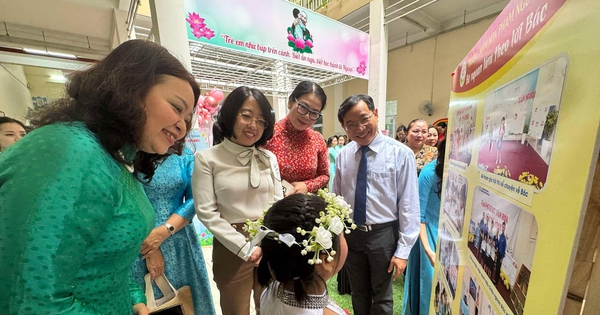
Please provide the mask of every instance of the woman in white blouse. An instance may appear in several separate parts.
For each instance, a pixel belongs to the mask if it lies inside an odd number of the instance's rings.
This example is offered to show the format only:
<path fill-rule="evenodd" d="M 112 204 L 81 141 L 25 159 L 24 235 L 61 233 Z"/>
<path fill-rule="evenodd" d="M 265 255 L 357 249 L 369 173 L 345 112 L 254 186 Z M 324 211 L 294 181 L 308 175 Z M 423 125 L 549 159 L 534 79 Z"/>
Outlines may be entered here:
<path fill-rule="evenodd" d="M 242 229 L 246 219 L 255 220 L 274 202 L 283 198 L 283 194 L 278 164 L 274 154 L 261 148 L 273 135 L 274 118 L 271 113 L 272 107 L 261 91 L 243 86 L 233 90 L 224 101 L 217 120 L 217 124 L 224 141 L 209 149 L 196 153 L 193 177 L 193 195 L 197 216 L 214 235 L 213 252 L 213 268 L 214 278 L 220 293 L 221 307 L 224 315 L 249 315 L 251 293 L 254 289 L 255 305 L 260 296 L 260 285 L 255 280 L 255 268 L 263 254 L 260 247 L 251 247 Z"/>

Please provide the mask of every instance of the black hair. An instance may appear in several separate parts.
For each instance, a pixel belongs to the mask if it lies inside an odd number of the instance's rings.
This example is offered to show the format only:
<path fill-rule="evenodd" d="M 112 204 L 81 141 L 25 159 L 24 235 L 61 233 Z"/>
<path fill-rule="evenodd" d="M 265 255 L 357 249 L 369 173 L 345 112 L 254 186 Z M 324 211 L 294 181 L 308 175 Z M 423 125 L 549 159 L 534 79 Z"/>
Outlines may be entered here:
<path fill-rule="evenodd" d="M 295 88 L 289 97 L 289 103 L 295 103 L 297 99 L 301 97 L 306 94 L 314 93 L 321 101 L 322 105 L 320 112 L 324 110 L 326 106 L 327 97 L 324 91 L 320 85 L 314 82 L 310 81 L 301 81 Z"/>
<path fill-rule="evenodd" d="M 406 133 L 407 131 L 407 127 L 402 124 L 396 129 L 395 140 L 399 140 L 398 136 L 397 135 L 398 132 L 402 131 Z"/>
<path fill-rule="evenodd" d="M 364 94 L 354 94 L 349 97 L 345 100 L 343 102 L 340 107 L 338 111 L 338 118 L 339 122 L 343 125 L 344 123 L 343 119 L 347 112 L 355 106 L 361 101 L 365 103 L 372 112 L 374 112 L 375 108 L 374 102 L 372 98 L 368 95 Z"/>
<path fill-rule="evenodd" d="M 444 128 L 447 128 L 447 123 L 445 122 L 439 122 L 436 126 Z"/>
<path fill-rule="evenodd" d="M 213 142 L 212 145 L 214 146 L 220 144 L 223 140 L 224 139 L 221 133 L 219 126 L 215 123 L 214 123 L 212 127 L 213 138 Z"/>
<path fill-rule="evenodd" d="M 272 109 L 271 105 L 263 93 L 259 90 L 254 88 L 250 88 L 246 86 L 240 86 L 232 91 L 225 99 L 219 112 L 216 124 L 220 132 L 221 139 L 226 138 L 235 137 L 233 130 L 238 117 L 239 111 L 245 101 L 251 97 L 256 100 L 260 108 L 264 120 L 267 121 L 268 125 L 260 139 L 253 145 L 258 146 L 262 146 L 266 144 L 269 139 L 273 136 L 275 119 L 272 114 Z"/>
<path fill-rule="evenodd" d="M 437 191 L 438 197 L 441 195 L 443 178 L 444 168 L 445 157 L 446 143 L 446 139 L 444 138 L 443 140 L 439 142 L 437 147 L 438 151 L 438 152 L 437 162 L 435 168 L 435 173 L 438 177 L 437 187 Z"/>
<path fill-rule="evenodd" d="M 426 121 L 420 118 L 416 118 L 409 122 L 408 126 L 407 127 L 407 132 L 411 129 L 414 124 L 418 122 L 423 122 L 427 123 Z"/>
<path fill-rule="evenodd" d="M 15 123 L 19 125 L 24 129 L 27 130 L 27 127 L 20 121 L 16 119 L 8 117 L 0 117 L 0 125 L 7 123 Z"/>
<path fill-rule="evenodd" d="M 330 137 L 327 140 L 327 147 L 330 147 L 332 143 L 333 139 L 336 139 L 337 141 L 338 137 L 337 135 L 334 135 Z"/>
<path fill-rule="evenodd" d="M 300 10 L 296 8 L 294 8 L 293 11 L 293 17 L 296 18 L 297 18 L 300 12 Z"/>
<path fill-rule="evenodd" d="M 31 123 L 36 128 L 58 122 L 83 122 L 89 130 L 98 135 L 99 142 L 116 161 L 131 165 L 118 152 L 127 144 L 135 146 L 140 142 L 146 121 L 144 100 L 153 87 L 163 82 L 166 75 L 176 77 L 189 83 L 194 95 L 194 103 L 189 105 L 195 107 L 200 94 L 200 89 L 194 78 L 179 61 L 165 48 L 155 43 L 141 40 L 129 40 L 118 46 L 102 60 L 94 64 L 91 68 L 72 73 L 66 86 L 66 95 L 52 104 L 33 113 Z M 165 155 L 139 151 L 133 161 L 135 177 L 141 180 L 143 174 L 145 180 L 149 182 L 152 178 L 158 165 L 173 153 L 181 154 L 185 143 L 185 136 L 174 144 Z M 186 134 L 192 126 L 187 123 Z"/>
<path fill-rule="evenodd" d="M 274 279 L 281 283 L 293 281 L 295 297 L 299 303 L 307 298 L 307 289 L 316 281 L 322 281 L 325 286 L 325 282 L 315 271 L 315 266 L 308 263 L 309 255 L 303 256 L 300 251 L 305 247 L 294 245 L 290 247 L 271 238 L 264 238 L 261 243 L 261 247 L 263 255 L 258 268 L 257 277 L 260 284 L 266 287 Z M 267 212 L 264 219 L 264 226 L 281 234 L 286 233 L 292 234 L 299 245 L 302 241 L 308 239 L 308 234 L 303 236 L 295 230 L 299 227 L 309 232 L 317 225 L 314 220 L 320 217 L 319 212 L 326 210 L 327 204 L 323 198 L 315 195 L 294 194 L 277 201 Z M 334 234 L 332 239 L 333 243 L 332 248 L 339 253 L 340 237 Z"/>
<path fill-rule="evenodd" d="M 344 138 L 344 146 L 348 144 L 350 140 L 348 139 L 347 135 L 340 135 L 338 136 L 338 140 L 339 142 L 339 138 Z"/>

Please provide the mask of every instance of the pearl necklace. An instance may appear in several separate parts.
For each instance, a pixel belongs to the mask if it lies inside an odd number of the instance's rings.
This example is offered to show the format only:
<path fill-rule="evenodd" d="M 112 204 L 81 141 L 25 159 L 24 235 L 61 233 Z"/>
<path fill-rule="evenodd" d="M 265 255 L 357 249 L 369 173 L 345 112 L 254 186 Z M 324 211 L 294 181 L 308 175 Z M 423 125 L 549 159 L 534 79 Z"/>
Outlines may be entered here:
<path fill-rule="evenodd" d="M 134 172 L 134 168 L 133 166 L 126 163 L 123 163 L 124 166 L 128 172 L 132 173 Z M 124 154 L 123 154 L 121 150 L 119 150 L 118 153 L 120 157 L 124 160 L 125 160 Z"/>

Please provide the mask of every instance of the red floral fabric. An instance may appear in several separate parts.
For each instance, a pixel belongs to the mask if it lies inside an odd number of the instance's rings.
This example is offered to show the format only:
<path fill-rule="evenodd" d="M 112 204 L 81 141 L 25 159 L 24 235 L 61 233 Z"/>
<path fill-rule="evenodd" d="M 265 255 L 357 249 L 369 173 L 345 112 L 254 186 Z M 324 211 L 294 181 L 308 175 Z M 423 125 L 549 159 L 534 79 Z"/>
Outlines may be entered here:
<path fill-rule="evenodd" d="M 274 127 L 274 136 L 266 144 L 265 148 L 275 154 L 277 158 L 282 179 L 291 182 L 304 182 L 307 186 L 309 192 L 315 192 L 320 188 L 326 187 L 329 181 L 329 168 L 328 151 L 323 136 L 319 133 L 309 128 L 305 130 L 299 131 L 295 129 L 287 117 L 276 123 Z"/>

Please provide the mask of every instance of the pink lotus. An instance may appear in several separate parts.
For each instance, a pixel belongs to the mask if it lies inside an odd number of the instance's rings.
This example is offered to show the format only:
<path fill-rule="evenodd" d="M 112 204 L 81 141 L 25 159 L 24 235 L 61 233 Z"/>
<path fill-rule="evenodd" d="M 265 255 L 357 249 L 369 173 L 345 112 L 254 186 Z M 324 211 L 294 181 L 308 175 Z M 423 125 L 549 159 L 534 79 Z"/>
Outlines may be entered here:
<path fill-rule="evenodd" d="M 204 29 L 194 28 L 192 28 L 192 33 L 194 37 L 199 38 L 203 37 L 204 35 Z"/>
<path fill-rule="evenodd" d="M 304 49 L 306 45 L 305 46 L 305 41 L 303 39 L 299 38 L 298 37 L 295 41 L 295 46 L 300 49 Z"/>
<path fill-rule="evenodd" d="M 206 27 L 205 29 L 204 27 L 204 37 L 205 37 L 209 40 L 215 36 L 214 30 L 213 32 L 210 28 Z"/>
<path fill-rule="evenodd" d="M 306 45 L 311 48 L 313 48 L 313 44 L 312 40 L 308 39 L 307 41 L 306 39 Z"/>
<path fill-rule="evenodd" d="M 206 20 L 200 17 L 197 13 L 193 12 L 191 12 L 188 14 L 188 18 L 186 18 L 186 21 L 191 25 L 189 26 L 193 29 L 201 29 L 207 26 L 206 25 L 204 22 Z"/>
<path fill-rule="evenodd" d="M 290 41 L 294 42 L 295 40 L 294 36 L 290 33 L 289 32 L 287 37 L 288 41 Z"/>

